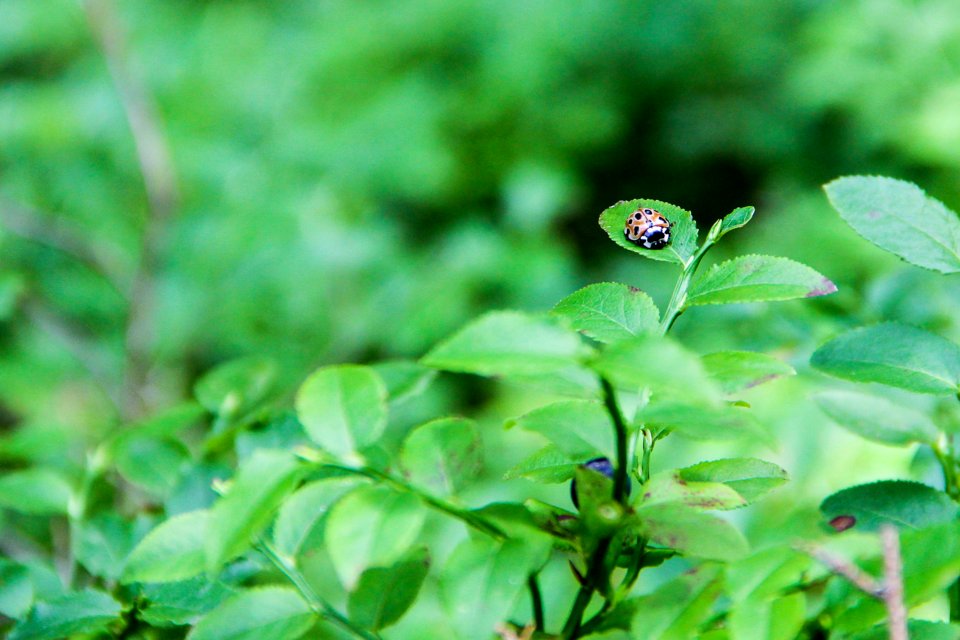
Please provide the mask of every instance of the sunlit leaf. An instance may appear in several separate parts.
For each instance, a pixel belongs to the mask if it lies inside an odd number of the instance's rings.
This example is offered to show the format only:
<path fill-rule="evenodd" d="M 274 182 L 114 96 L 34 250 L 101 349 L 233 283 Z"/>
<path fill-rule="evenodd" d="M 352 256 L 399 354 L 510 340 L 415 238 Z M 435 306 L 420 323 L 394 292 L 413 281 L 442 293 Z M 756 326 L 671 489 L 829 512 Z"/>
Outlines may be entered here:
<path fill-rule="evenodd" d="M 824 413 L 840 426 L 869 440 L 883 444 L 896 445 L 904 445 L 916 442 L 931 444 L 935 443 L 939 434 L 938 429 L 927 415 L 913 409 L 893 403 L 882 396 L 870 395 L 847 391 L 830 391 L 814 395 L 813 398 Z"/>
<path fill-rule="evenodd" d="M 643 199 L 622 201 L 608 208 L 601 214 L 599 224 L 615 243 L 624 248 L 654 260 L 674 262 L 681 265 L 687 262 L 696 251 L 698 230 L 690 212 L 671 204 L 655 200 Z M 626 238 L 624 232 L 626 220 L 633 212 L 642 207 L 655 209 L 665 216 L 672 224 L 670 243 L 664 249 L 650 250 L 629 242 Z"/>
<path fill-rule="evenodd" d="M 345 456 L 376 442 L 385 429 L 387 417 L 387 392 L 383 383 L 374 371 L 368 367 L 352 365 L 340 365 L 321 368 L 308 377 L 297 393 L 296 404 L 298 418 L 313 441 L 334 455 Z"/>
<path fill-rule="evenodd" d="M 565 298 L 553 308 L 553 313 L 568 320 L 571 327 L 599 341 L 606 343 L 614 343 L 644 333 L 654 332 L 658 329 L 659 319 L 659 311 L 651 298 L 641 290 L 620 283 L 599 283 L 585 287 Z"/>
<path fill-rule="evenodd" d="M 695 277 L 687 295 L 686 306 L 767 301 L 776 301 L 821 296 L 836 292 L 836 286 L 828 279 L 806 265 L 785 258 L 759 255 L 744 255 L 713 266 Z"/>
<path fill-rule="evenodd" d="M 588 352 L 577 333 L 561 328 L 549 320 L 514 312 L 490 312 L 474 321 L 432 349 L 422 360 L 425 365 L 445 370 L 487 375 L 534 374 L 552 372 L 578 363 L 578 358 Z"/>
<path fill-rule="evenodd" d="M 823 345 L 811 356 L 811 365 L 824 372 L 840 378 L 861 382 L 876 382 L 920 393 L 941 394 L 955 394 L 960 386 L 960 346 L 933 333 L 914 327 L 893 323 L 887 323 L 847 331 Z"/>
<path fill-rule="evenodd" d="M 915 265 L 945 273 L 960 272 L 960 222 L 956 214 L 937 200 L 928 196 L 917 186 L 909 182 L 878 176 L 850 176 L 837 179 L 824 186 L 830 202 L 846 222 L 862 236 L 879 247 Z"/>

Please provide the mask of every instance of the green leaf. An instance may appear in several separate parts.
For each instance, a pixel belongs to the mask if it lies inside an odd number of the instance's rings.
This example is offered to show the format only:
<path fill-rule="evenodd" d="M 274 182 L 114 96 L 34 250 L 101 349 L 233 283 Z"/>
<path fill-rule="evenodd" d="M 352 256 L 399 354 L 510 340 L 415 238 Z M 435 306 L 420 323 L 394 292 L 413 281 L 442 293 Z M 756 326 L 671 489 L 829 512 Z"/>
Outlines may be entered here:
<path fill-rule="evenodd" d="M 866 439 L 883 444 L 901 446 L 917 442 L 933 445 L 938 438 L 940 432 L 929 417 L 919 411 L 898 405 L 881 396 L 869 395 L 846 391 L 831 391 L 817 394 L 812 397 L 824 413 L 842 427 Z"/>
<path fill-rule="evenodd" d="M 732 488 L 721 482 L 692 482 L 682 477 L 678 469 L 654 474 L 641 489 L 642 495 L 641 507 L 648 507 L 655 504 L 676 502 L 689 507 L 710 510 L 725 510 L 738 508 L 746 505 L 747 501 Z"/>
<path fill-rule="evenodd" d="M 552 313 L 568 320 L 573 328 L 601 342 L 612 343 L 624 340 L 640 334 L 657 332 L 659 324 L 659 311 L 650 296 L 636 288 L 617 283 L 598 283 L 586 287 L 565 298 L 553 308 Z"/>
<path fill-rule="evenodd" d="M 513 539 L 498 543 L 485 537 L 465 540 L 455 549 L 444 567 L 441 578 L 441 597 L 449 618 L 459 638 L 466 640 L 486 640 L 492 636 L 495 626 L 506 619 L 525 589 L 528 575 L 532 569 L 527 546 L 521 541 Z"/>
<path fill-rule="evenodd" d="M 273 533 L 273 540 L 278 550 L 292 558 L 320 543 L 326 514 L 336 501 L 366 480 L 355 477 L 334 477 L 315 481 L 304 485 L 283 502 L 278 514 Z"/>
<path fill-rule="evenodd" d="M 607 347 L 593 363 L 592 367 L 619 387 L 633 390 L 648 388 L 655 394 L 660 393 L 674 394 L 681 389 L 687 397 L 718 401 L 722 395 L 719 388 L 708 376 L 700 357 L 669 338 L 657 336 L 639 336 L 630 340 Z"/>
<path fill-rule="evenodd" d="M 655 640 L 684 640 L 701 637 L 699 628 L 713 612 L 715 602 L 721 591 L 721 585 L 719 567 L 710 565 L 700 565 L 661 585 L 650 594 L 621 601 L 614 610 L 607 614 L 600 626 L 601 630 L 623 629 L 634 631 L 629 637 Z"/>
<path fill-rule="evenodd" d="M 202 573 L 205 568 L 205 547 L 208 525 L 209 511 L 200 510 L 177 515 L 167 520 L 155 528 L 133 549 L 128 558 L 121 577 L 122 582 L 168 582 L 186 579 Z"/>
<path fill-rule="evenodd" d="M 308 605 L 295 590 L 284 587 L 261 587 L 247 590 L 225 601 L 199 621 L 188 636 L 188 640 L 259 640 L 266 638 L 273 640 L 294 640 L 304 635 L 316 623 L 316 618 Z"/>
<path fill-rule="evenodd" d="M 37 467 L 8 473 L 0 477 L 0 507 L 8 508 L 23 513 L 39 515 L 55 515 L 67 513 L 68 505 L 72 491 L 71 487 L 59 473 L 47 468 Z"/>
<path fill-rule="evenodd" d="M 514 426 L 541 434 L 549 440 L 567 457 L 575 459 L 583 459 L 600 455 L 612 457 L 614 449 L 613 427 L 608 414 L 599 403 L 591 401 L 573 400 L 554 403 L 534 410 L 508 422 L 508 426 Z"/>
<path fill-rule="evenodd" d="M 636 514 L 640 522 L 640 528 L 645 536 L 661 545 L 677 550 L 684 555 L 708 559 L 731 561 L 744 556 L 748 550 L 747 542 L 736 528 L 727 521 L 694 508 L 688 507 L 676 502 L 670 503 L 657 503 L 647 506 L 642 504 L 637 507 Z"/>
<path fill-rule="evenodd" d="M 429 560 L 425 548 L 411 553 L 402 560 L 388 567 L 369 569 L 362 574 L 356 588 L 349 596 L 347 608 L 350 619 L 361 626 L 376 631 L 387 627 L 397 622 L 415 601 L 428 572 Z"/>
<path fill-rule="evenodd" d="M 744 255 L 715 265 L 707 271 L 698 274 L 691 285 L 685 303 L 686 307 L 708 304 L 719 304 L 785 300 L 814 297 L 834 293 L 837 287 L 821 274 L 807 266 L 786 258 L 758 255 Z"/>
<path fill-rule="evenodd" d="M 184 429 L 198 423 L 207 412 L 200 404 L 192 401 L 187 401 L 132 424 L 126 429 L 118 433 L 111 443 L 111 447 L 121 443 L 128 438 L 149 436 L 159 438 L 168 438 L 174 436 Z"/>
<path fill-rule="evenodd" d="M 91 518 L 71 523 L 71 553 L 92 575 L 114 580 L 120 576 L 127 558 L 135 543 L 135 534 L 132 524 L 114 513 L 103 513 Z"/>
<path fill-rule="evenodd" d="M 702 361 L 708 376 L 716 382 L 726 394 L 733 394 L 756 386 L 781 376 L 793 376 L 796 372 L 792 367 L 775 358 L 761 353 L 742 351 L 720 351 L 703 356 Z"/>
<path fill-rule="evenodd" d="M 742 227 L 749 223 L 755 212 L 754 206 L 745 206 L 736 209 L 722 219 L 720 231 L 718 237 L 722 237 L 731 231 Z"/>
<path fill-rule="evenodd" d="M 134 436 L 121 439 L 114 448 L 115 463 L 120 474 L 129 482 L 156 496 L 166 497 L 178 483 L 184 466 L 190 459 L 190 453 L 184 444 L 177 440 L 147 436 Z"/>
<path fill-rule="evenodd" d="M 615 243 L 624 248 L 654 260 L 674 262 L 681 265 L 691 258 L 696 251 L 698 230 L 690 212 L 671 204 L 655 200 L 643 199 L 622 201 L 606 209 L 600 216 L 599 223 Z M 662 249 L 650 250 L 627 241 L 624 233 L 625 223 L 630 214 L 642 207 L 653 208 L 665 216 L 672 224 L 670 245 Z"/>
<path fill-rule="evenodd" d="M 12 619 L 21 618 L 30 608 L 34 599 L 34 589 L 30 571 L 27 567 L 0 558 L 0 614 Z"/>
<path fill-rule="evenodd" d="M 210 512 L 206 550 L 207 570 L 212 573 L 220 568 L 222 564 L 247 550 L 253 539 L 268 523 L 282 500 L 295 486 L 299 479 L 302 467 L 297 458 L 288 452 L 273 450 L 258 450 L 240 466 L 227 494 L 215 503 Z"/>
<path fill-rule="evenodd" d="M 912 619 L 907 621 L 908 625 L 908 637 L 912 640 L 960 640 L 960 626 L 943 622 L 937 622 L 926 620 Z M 889 627 L 885 624 L 875 626 L 868 630 L 850 636 L 850 640 L 889 640 Z"/>
<path fill-rule="evenodd" d="M 960 272 L 960 222 L 955 214 L 937 200 L 928 196 L 917 186 L 909 182 L 878 176 L 851 176 L 838 179 L 824 186 L 830 202 L 844 220 L 859 234 L 877 246 L 915 265 L 944 273 Z"/>
<path fill-rule="evenodd" d="M 852 330 L 842 334 L 820 347 L 811 357 L 811 366 L 835 377 L 861 382 L 876 382 L 920 393 L 941 394 L 956 394 L 960 385 L 960 347 L 944 338 L 924 330 L 906 325 L 887 323 Z"/>
<path fill-rule="evenodd" d="M 380 377 L 384 384 L 391 404 L 399 404 L 422 393 L 430 384 L 436 376 L 437 372 L 416 362 L 403 360 L 395 360 L 376 363 L 371 366 L 374 372 Z"/>
<path fill-rule="evenodd" d="M 307 378 L 297 393 L 296 406 L 298 417 L 313 441 L 334 455 L 346 456 L 377 442 L 385 429 L 387 417 L 387 392 L 383 383 L 374 371 L 368 367 L 351 365 L 339 365 L 319 369 Z"/>
<path fill-rule="evenodd" d="M 197 399 L 208 411 L 226 417 L 237 417 L 255 408 L 273 393 L 278 373 L 277 363 L 269 359 L 260 357 L 248 357 L 226 363 L 215 368 L 200 379 L 194 387 L 194 393 Z"/>
<path fill-rule="evenodd" d="M 731 640 L 793 640 L 798 637 L 804 624 L 806 613 L 806 600 L 803 593 L 794 593 L 771 600 L 747 600 L 734 607 L 727 618 Z"/>
<path fill-rule="evenodd" d="M 754 502 L 764 495 L 787 481 L 787 472 L 775 464 L 754 458 L 731 458 L 702 462 L 679 470 L 680 477 L 687 482 L 717 482 L 725 484 L 734 490 L 746 500 L 748 504 Z"/>
<path fill-rule="evenodd" d="M 883 523 L 889 523 L 904 529 L 916 529 L 951 521 L 957 518 L 958 506 L 945 494 L 921 483 L 901 480 L 887 480 L 850 487 L 825 498 L 819 508 L 828 521 L 840 516 L 853 516 L 858 531 L 876 531 Z"/>
<path fill-rule="evenodd" d="M 411 483 L 431 493 L 451 495 L 462 489 L 468 482 L 479 474 L 483 463 L 482 443 L 474 422 L 463 418 L 440 418 L 418 426 L 404 440 L 400 454 L 400 461 Z"/>
<path fill-rule="evenodd" d="M 695 440 L 725 440 L 754 439 L 764 442 L 770 442 L 770 435 L 764 427 L 760 425 L 748 410 L 738 407 L 724 404 L 720 405 L 696 404 L 669 399 L 661 401 L 655 398 L 639 412 L 639 420 L 648 426 L 663 430 L 670 430 Z"/>
<path fill-rule="evenodd" d="M 789 546 L 774 546 L 752 554 L 750 556 L 728 564 L 725 568 L 725 592 L 734 602 L 762 600 L 780 595 L 791 586 L 802 583 L 804 575 L 811 565 L 812 560 L 808 555 L 801 553 Z"/>
<path fill-rule="evenodd" d="M 330 556 L 343 585 L 349 590 L 353 590 L 361 573 L 371 567 L 388 566 L 402 557 L 410 548 L 416 540 L 424 521 L 426 513 L 417 497 L 408 493 L 399 493 L 383 486 L 360 487 L 348 494 L 333 506 L 326 523 L 325 538 Z"/>
<path fill-rule="evenodd" d="M 550 484 L 565 482 L 572 478 L 579 462 L 570 458 L 563 453 L 554 445 L 548 445 L 523 460 L 505 473 L 504 479 L 524 478 L 536 482 Z"/>
<path fill-rule="evenodd" d="M 197 618 L 218 606 L 227 598 L 235 594 L 235 590 L 219 581 L 211 581 L 203 577 L 196 577 L 191 579 L 177 582 L 146 584 L 142 585 L 142 596 L 148 603 L 146 607 L 140 610 L 139 616 L 150 625 L 164 627 L 185 625 L 194 622 Z"/>
<path fill-rule="evenodd" d="M 121 605 L 108 594 L 91 589 L 73 593 L 49 602 L 38 602 L 30 612 L 26 619 L 19 623 L 9 636 L 9 640 L 56 640 L 83 634 L 92 634 L 103 631 L 108 624 L 118 620 L 121 612 Z"/>
<path fill-rule="evenodd" d="M 503 311 L 489 313 L 474 321 L 432 349 L 422 360 L 425 365 L 445 370 L 486 375 L 519 375 L 548 373 L 576 364 L 579 357 L 588 351 L 577 334 L 557 326 L 550 321 L 516 312 Z"/>
<path fill-rule="evenodd" d="M 624 508 L 613 499 L 613 480 L 596 470 L 580 465 L 575 471 L 574 481 L 575 493 L 578 497 L 580 520 L 585 532 L 581 541 L 584 547 L 595 548 L 600 538 L 611 535 L 622 522 L 624 514 Z"/>

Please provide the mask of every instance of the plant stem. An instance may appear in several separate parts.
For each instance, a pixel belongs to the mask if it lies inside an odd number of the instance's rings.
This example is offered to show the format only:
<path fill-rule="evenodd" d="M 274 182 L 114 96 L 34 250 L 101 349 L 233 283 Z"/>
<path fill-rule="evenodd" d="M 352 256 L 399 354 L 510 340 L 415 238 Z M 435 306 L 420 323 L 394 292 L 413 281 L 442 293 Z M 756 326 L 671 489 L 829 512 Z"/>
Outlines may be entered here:
<path fill-rule="evenodd" d="M 603 391 L 605 406 L 613 422 L 615 433 L 616 455 L 617 457 L 613 480 L 614 485 L 613 498 L 621 504 L 625 504 L 628 470 L 627 453 L 627 427 L 617 402 L 614 388 L 608 379 L 601 375 L 600 380 Z"/>
<path fill-rule="evenodd" d="M 497 540 L 504 540 L 508 537 L 501 529 L 478 514 L 426 493 L 404 481 L 391 475 L 369 467 L 353 467 L 336 464 L 324 464 L 324 466 L 380 481 L 398 490 L 413 494 L 435 509 L 462 521 L 469 526 Z"/>
<path fill-rule="evenodd" d="M 542 596 L 538 581 L 537 574 L 531 573 L 528 577 L 527 583 L 531 598 L 531 605 L 534 622 L 535 627 L 537 631 L 543 632 L 545 624 L 544 619 L 544 614 Z"/>
<path fill-rule="evenodd" d="M 350 633 L 365 640 L 381 640 L 379 635 L 357 626 L 318 595 L 289 559 L 277 552 L 270 543 L 259 537 L 255 546 L 288 580 L 297 590 L 315 613 L 337 624 Z"/>
<path fill-rule="evenodd" d="M 561 637 L 565 640 L 576 638 L 581 625 L 582 619 L 595 591 L 609 579 L 609 573 L 607 565 L 607 557 L 614 535 L 608 535 L 599 539 L 596 548 L 590 558 L 587 572 L 564 626 Z M 627 426 L 617 403 L 615 390 L 609 380 L 600 375 L 600 381 L 604 397 L 604 403 L 614 427 L 617 460 L 614 470 L 613 485 L 613 497 L 617 502 L 626 507 L 628 437 Z"/>
<path fill-rule="evenodd" d="M 706 253 L 715 242 L 708 236 L 704 243 L 697 251 L 683 266 L 683 271 L 675 286 L 660 326 L 661 335 L 666 335 L 678 317 L 685 309 L 687 294 L 691 280 Z"/>
<path fill-rule="evenodd" d="M 104 470 L 106 455 L 102 447 L 88 453 L 80 486 L 71 496 L 68 505 L 68 513 L 69 529 L 71 538 L 79 534 L 79 531 L 87 517 L 90 496 L 94 483 Z M 79 572 L 79 562 L 72 550 L 73 545 L 70 544 L 70 560 L 65 581 L 71 588 L 78 588 L 76 581 Z"/>
<path fill-rule="evenodd" d="M 561 636 L 563 640 L 571 640 L 577 637 L 583 615 L 592 598 L 593 594 L 601 580 L 606 578 L 605 574 L 606 556 L 613 537 L 604 537 L 599 540 L 597 547 L 591 557 L 589 568 L 583 583 L 578 592 L 573 606 L 565 623 Z"/>

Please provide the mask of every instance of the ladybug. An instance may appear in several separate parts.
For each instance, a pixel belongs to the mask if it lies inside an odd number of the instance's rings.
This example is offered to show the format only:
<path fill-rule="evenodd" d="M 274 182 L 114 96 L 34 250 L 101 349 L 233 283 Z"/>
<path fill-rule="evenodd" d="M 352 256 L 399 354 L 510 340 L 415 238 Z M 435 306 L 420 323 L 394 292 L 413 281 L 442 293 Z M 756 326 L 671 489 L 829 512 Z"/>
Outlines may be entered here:
<path fill-rule="evenodd" d="M 650 208 L 642 207 L 630 214 L 625 223 L 624 233 L 627 240 L 644 248 L 653 250 L 664 249 L 670 242 L 672 223 L 665 218 L 660 212 Z"/>

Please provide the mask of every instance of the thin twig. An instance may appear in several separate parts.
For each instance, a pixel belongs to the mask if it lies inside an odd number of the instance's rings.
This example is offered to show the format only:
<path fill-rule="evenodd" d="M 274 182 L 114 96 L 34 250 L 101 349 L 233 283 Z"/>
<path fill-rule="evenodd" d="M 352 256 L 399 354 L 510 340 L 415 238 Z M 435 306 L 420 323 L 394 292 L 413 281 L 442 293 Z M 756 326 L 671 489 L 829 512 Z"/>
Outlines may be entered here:
<path fill-rule="evenodd" d="M 883 525 L 880 532 L 884 561 L 884 578 L 883 601 L 887 611 L 889 634 L 890 640 L 908 640 L 907 621 L 907 612 L 904 600 L 903 575 L 898 531 L 893 525 Z"/>
<path fill-rule="evenodd" d="M 111 0 L 85 0 L 84 5 L 89 23 L 105 59 L 124 108 L 134 141 L 149 207 L 146 223 L 141 237 L 140 258 L 133 281 L 126 323 L 125 406 L 127 417 L 138 417 L 146 408 L 145 396 L 150 360 L 150 346 L 154 339 L 155 303 L 155 277 L 166 223 L 176 209 L 179 198 L 172 158 L 166 139 L 161 129 L 154 105 L 146 89 L 129 67 L 124 32 Z"/>
<path fill-rule="evenodd" d="M 5 198 L 0 198 L 0 223 L 6 231 L 27 241 L 53 249 L 72 258 L 92 271 L 102 276 L 106 281 L 122 298 L 127 299 L 127 285 L 119 276 L 118 258 L 110 253 L 106 247 L 94 244 L 78 229 L 72 227 L 67 223 L 35 209 Z"/>
<path fill-rule="evenodd" d="M 878 599 L 882 599 L 884 585 L 855 565 L 818 547 L 808 546 L 798 546 L 800 550 L 817 560 L 832 572 L 843 577 L 865 594 Z"/>
<path fill-rule="evenodd" d="M 75 327 L 58 315 L 49 310 L 36 299 L 27 299 L 23 307 L 27 317 L 32 325 L 59 341 L 64 347 L 87 372 L 91 379 L 101 390 L 119 415 L 123 413 L 123 396 L 112 376 L 110 367 L 103 361 L 103 357 L 92 348 L 89 340 Z"/>
<path fill-rule="evenodd" d="M 908 640 L 907 621 L 902 574 L 902 563 L 898 532 L 893 525 L 884 525 L 880 531 L 883 557 L 884 577 L 882 582 L 875 579 L 855 565 L 820 548 L 809 546 L 799 546 L 798 548 L 823 564 L 833 573 L 843 577 L 863 593 L 882 602 L 887 613 L 889 640 Z"/>

